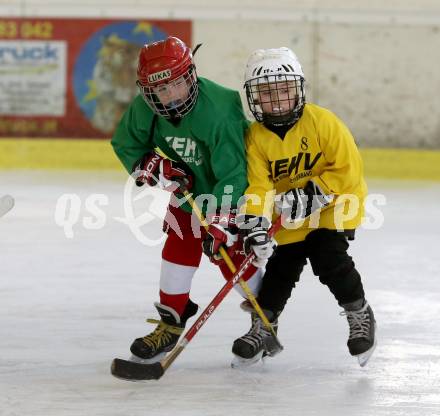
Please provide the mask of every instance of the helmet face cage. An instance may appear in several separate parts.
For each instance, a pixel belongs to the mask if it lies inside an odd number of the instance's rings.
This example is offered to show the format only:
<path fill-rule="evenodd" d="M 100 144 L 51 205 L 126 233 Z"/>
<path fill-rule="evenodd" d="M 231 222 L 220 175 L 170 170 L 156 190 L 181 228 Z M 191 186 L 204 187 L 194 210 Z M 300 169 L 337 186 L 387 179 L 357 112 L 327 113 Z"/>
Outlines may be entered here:
<path fill-rule="evenodd" d="M 276 75 L 266 75 L 248 80 L 245 84 L 246 95 L 249 107 L 256 120 L 266 124 L 278 126 L 294 124 L 301 117 L 305 102 L 304 79 L 301 75 L 285 74 L 278 74 Z M 270 111 L 263 111 L 263 105 L 272 110 Z"/>
<path fill-rule="evenodd" d="M 167 82 L 160 83 L 154 86 L 148 85 L 144 85 L 138 80 L 137 84 L 141 94 L 148 106 L 157 114 L 167 119 L 178 119 L 183 117 L 191 111 L 197 101 L 198 91 L 197 75 L 194 65 L 189 65 L 188 69 L 180 76 Z M 161 87 L 171 91 L 174 89 L 179 89 L 182 87 L 182 83 L 185 83 L 189 94 L 183 99 L 178 99 L 164 105 L 158 97 L 158 91 Z"/>

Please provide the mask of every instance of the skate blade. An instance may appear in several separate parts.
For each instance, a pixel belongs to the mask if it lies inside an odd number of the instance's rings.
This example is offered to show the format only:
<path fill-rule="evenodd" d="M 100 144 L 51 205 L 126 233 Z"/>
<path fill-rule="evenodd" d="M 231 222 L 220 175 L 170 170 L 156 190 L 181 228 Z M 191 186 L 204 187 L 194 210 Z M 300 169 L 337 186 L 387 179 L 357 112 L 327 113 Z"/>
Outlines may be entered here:
<path fill-rule="evenodd" d="M 136 363 L 143 364 L 153 364 L 160 361 L 165 357 L 167 353 L 165 352 L 163 352 L 150 359 L 145 359 L 132 354 L 130 358 L 129 357 L 129 361 Z"/>
<path fill-rule="evenodd" d="M 372 355 L 373 354 L 377 344 L 377 339 L 376 336 L 373 345 L 370 349 L 365 352 L 358 355 L 356 357 L 360 366 L 363 367 L 367 364 Z"/>
<path fill-rule="evenodd" d="M 13 197 L 9 195 L 5 195 L 1 197 L 0 198 L 0 217 L 1 217 L 7 213 L 14 207 L 15 201 Z"/>
<path fill-rule="evenodd" d="M 233 361 L 232 359 L 231 366 L 233 368 L 246 368 L 251 366 L 257 363 L 262 360 L 263 354 L 264 351 L 260 351 L 257 355 L 253 357 L 248 359 L 238 356 L 234 354 Z"/>
<path fill-rule="evenodd" d="M 276 355 L 283 351 L 284 347 L 275 339 L 272 337 L 268 338 L 270 339 L 266 339 L 265 346 L 264 356 L 274 357 Z"/>

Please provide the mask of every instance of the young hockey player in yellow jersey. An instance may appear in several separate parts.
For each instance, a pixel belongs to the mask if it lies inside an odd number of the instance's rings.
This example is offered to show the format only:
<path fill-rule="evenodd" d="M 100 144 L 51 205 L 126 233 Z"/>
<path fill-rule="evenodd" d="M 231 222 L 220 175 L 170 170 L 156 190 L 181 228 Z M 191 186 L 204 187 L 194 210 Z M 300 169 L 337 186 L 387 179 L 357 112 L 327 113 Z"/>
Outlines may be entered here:
<path fill-rule="evenodd" d="M 375 348 L 375 321 L 372 309 L 366 300 L 360 276 L 351 257 L 347 254 L 348 240 L 353 240 L 356 227 L 360 225 L 363 212 L 363 203 L 367 190 L 363 175 L 363 164 L 353 137 L 347 127 L 330 110 L 305 102 L 304 75 L 296 55 L 288 48 L 256 50 L 248 60 L 245 77 L 245 86 L 248 105 L 256 120 L 251 126 L 247 135 L 248 185 L 246 192 L 247 202 L 242 215 L 237 219 L 244 242 L 245 253 L 254 252 L 258 260 L 268 260 L 258 301 L 269 319 L 275 325 L 308 259 L 314 273 L 330 290 L 344 311 L 340 314 L 347 316 L 350 332 L 348 342 L 349 353 L 358 358 L 360 365 L 364 366 Z M 264 355 L 265 343 L 270 335 L 257 315 L 253 312 L 250 332 L 234 341 L 233 350 L 236 365 L 254 363 Z M 284 220 L 282 229 L 274 236 L 279 245 L 274 249 L 274 243 L 267 234 L 270 224 L 280 213 Z"/>

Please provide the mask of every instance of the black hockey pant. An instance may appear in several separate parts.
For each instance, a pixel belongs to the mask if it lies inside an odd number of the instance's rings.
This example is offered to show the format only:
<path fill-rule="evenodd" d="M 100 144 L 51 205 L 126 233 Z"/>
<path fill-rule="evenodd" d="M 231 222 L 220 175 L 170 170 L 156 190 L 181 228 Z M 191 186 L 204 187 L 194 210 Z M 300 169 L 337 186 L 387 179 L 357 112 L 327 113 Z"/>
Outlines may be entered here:
<path fill-rule="evenodd" d="M 319 277 L 320 282 L 327 285 L 340 305 L 352 302 L 364 297 L 364 292 L 360 276 L 351 257 L 346 253 L 349 246 L 345 233 L 327 229 L 319 229 L 309 233 L 304 241 L 278 246 L 274 254 L 268 261 L 261 289 L 258 295 L 258 300 L 261 307 L 279 314 L 283 309 L 295 285 L 299 281 L 301 272 L 309 259 L 314 274 Z"/>

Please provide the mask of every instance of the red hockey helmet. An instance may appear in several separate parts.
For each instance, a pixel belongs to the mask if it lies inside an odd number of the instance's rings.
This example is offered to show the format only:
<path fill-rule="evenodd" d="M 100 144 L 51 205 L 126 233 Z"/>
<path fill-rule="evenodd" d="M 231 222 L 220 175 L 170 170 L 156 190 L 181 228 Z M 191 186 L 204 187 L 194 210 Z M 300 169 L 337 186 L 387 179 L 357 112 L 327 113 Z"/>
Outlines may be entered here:
<path fill-rule="evenodd" d="M 140 52 L 137 73 L 138 79 L 137 83 L 141 93 L 146 102 L 155 113 L 167 118 L 181 118 L 191 110 L 196 102 L 198 91 L 197 77 L 193 60 L 191 49 L 178 38 L 170 36 L 164 40 L 143 46 Z"/>

